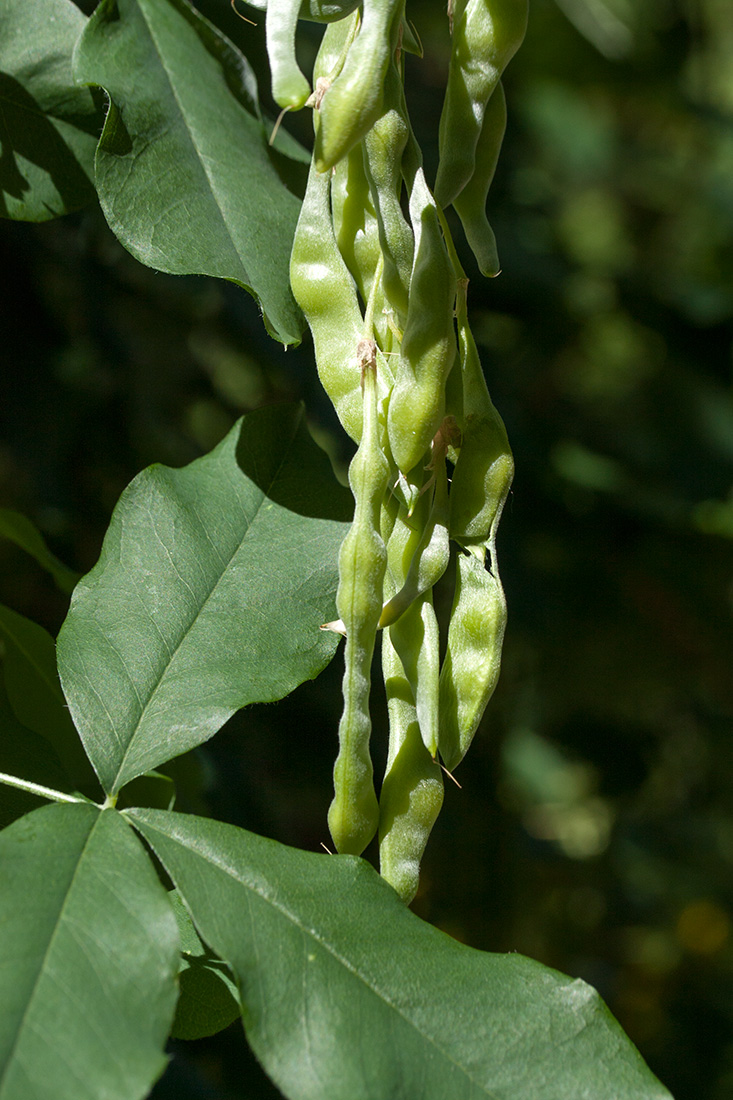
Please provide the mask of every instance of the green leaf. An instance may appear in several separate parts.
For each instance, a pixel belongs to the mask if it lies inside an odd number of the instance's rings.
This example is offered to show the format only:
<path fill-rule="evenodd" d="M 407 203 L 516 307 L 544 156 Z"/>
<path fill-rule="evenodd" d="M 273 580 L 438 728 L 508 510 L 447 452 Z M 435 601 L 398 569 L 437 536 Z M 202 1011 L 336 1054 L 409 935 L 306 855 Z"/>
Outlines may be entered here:
<path fill-rule="evenodd" d="M 130 780 L 211 737 L 236 710 L 250 703 L 278 700 L 306 679 L 316 677 L 334 653 L 337 637 L 319 627 L 334 616 L 338 548 L 347 528 L 348 496 L 336 483 L 327 458 L 310 439 L 299 406 L 269 406 L 242 419 L 214 451 L 179 471 L 155 465 L 138 476 L 123 494 L 114 513 L 97 566 L 78 584 L 58 640 L 59 674 L 73 717 L 105 791 L 113 793 Z"/>
<path fill-rule="evenodd" d="M 29 781 L 71 795 L 74 787 L 54 751 L 45 739 L 21 724 L 11 708 L 4 686 L 0 681 L 0 773 Z M 34 809 L 47 804 L 47 799 L 38 795 L 12 787 L 0 782 L 0 829 L 4 827 L 17 818 Z"/>
<path fill-rule="evenodd" d="M 52 575 L 59 588 L 63 591 L 70 594 L 79 578 L 77 574 L 62 563 L 48 548 L 41 534 L 32 522 L 22 514 L 6 508 L 0 508 L 0 536 L 13 542 L 35 558 L 38 563 Z"/>
<path fill-rule="evenodd" d="M 181 945 L 181 966 L 179 976 L 179 997 L 171 1033 L 174 1038 L 192 1040 L 209 1036 L 221 1031 L 241 1015 L 236 985 L 227 967 L 209 951 L 202 942 L 176 890 L 168 894 L 177 920 Z"/>
<path fill-rule="evenodd" d="M 592 988 L 518 955 L 487 954 L 462 945 L 417 918 L 366 862 L 349 856 L 328 856 L 298 851 L 218 822 L 158 811 L 134 810 L 127 813 L 158 855 L 182 896 L 201 936 L 230 966 L 238 981 L 248 1039 L 267 1072 L 290 1100 L 396 1100 L 408 1097 L 434 1100 L 671 1100 Z"/>
<path fill-rule="evenodd" d="M 72 0 L 2 0 L 2 29 L 0 45 L 0 216 L 35 222 L 44 221 L 79 208 L 94 199 L 93 159 L 102 120 L 100 111 L 90 90 L 76 87 L 71 72 L 71 56 L 76 41 L 87 21 Z"/>
<path fill-rule="evenodd" d="M 269 333 L 284 343 L 298 343 L 304 325 L 289 288 L 289 259 L 300 203 L 281 181 L 258 111 L 256 80 L 244 56 L 184 0 L 103 0 L 89 21 L 74 57 L 74 73 L 80 82 L 102 86 L 112 99 L 96 158 L 96 181 L 102 207 L 111 228 L 125 247 L 144 264 L 172 274 L 204 274 L 226 278 L 244 287 L 259 300 Z"/>
<path fill-rule="evenodd" d="M 53 805 L 33 812 L 0 833 L 0 864 L 3 876 L 0 906 L 0 1100 L 136 1100 L 145 1096 L 166 1065 L 163 1049 L 175 1008 L 178 961 L 178 934 L 171 907 L 149 859 L 133 832 L 116 811 L 81 805 Z"/>
<path fill-rule="evenodd" d="M 50 743 L 75 784 L 92 795 L 97 789 L 96 780 L 78 733 L 71 719 L 59 681 L 56 663 L 56 644 L 52 637 L 44 628 L 10 609 L 0 604 L 0 641 L 4 679 L 9 702 L 20 722 L 41 735 Z"/>

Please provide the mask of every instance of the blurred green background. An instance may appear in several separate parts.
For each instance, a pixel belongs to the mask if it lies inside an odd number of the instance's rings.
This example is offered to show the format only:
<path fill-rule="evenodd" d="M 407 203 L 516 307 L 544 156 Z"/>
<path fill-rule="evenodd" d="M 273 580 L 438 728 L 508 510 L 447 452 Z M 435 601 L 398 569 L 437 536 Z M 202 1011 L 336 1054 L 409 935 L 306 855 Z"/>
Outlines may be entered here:
<path fill-rule="evenodd" d="M 499 549 L 510 614 L 501 684 L 430 841 L 416 912 L 480 949 L 522 952 L 595 985 L 676 1100 L 726 1100 L 733 1095 L 733 645 L 730 626 L 733 597 L 733 24 L 729 0 L 532 0 L 528 38 L 505 76 L 510 122 L 489 206 L 504 270 L 496 280 L 481 279 L 456 227 L 456 240 L 470 276 L 469 306 L 492 395 L 507 424 L 518 471 L 501 527 Z M 117 244 L 97 209 L 41 226 L 0 223 L 2 370 L 0 377 L 0 503 L 30 515 L 61 558 L 78 571 L 93 565 L 115 500 L 133 475 L 152 461 L 183 465 L 215 444 L 241 413 L 268 401 L 304 397 L 317 439 L 343 464 L 349 454 L 315 376 L 309 340 L 286 352 L 265 336 L 252 300 L 231 285 L 164 276 L 141 267 Z M 206 788 L 182 804 L 313 850 L 328 839 L 325 819 L 338 720 L 340 661 L 281 704 L 243 711 L 196 757 Z M 172 1044 L 173 1061 L 153 1094 L 158 1100 L 276 1096 L 248 1054 L 237 1024 L 211 1041 Z M 425 58 L 408 60 L 408 97 L 431 179 L 449 43 L 443 6 L 417 2 L 409 10 L 424 42 Z M 66 600 L 29 558 L 0 542 L 0 600 L 57 632 Z M 263 74 L 263 20 L 254 28 L 236 17 L 226 0 L 200 0 L 197 6 L 238 43 Z M 375 698 L 375 759 L 385 755 L 381 699 Z M 317 47 L 318 28 L 303 25 L 302 60 L 307 65 Z M 310 123 L 306 111 L 287 125 L 306 142 Z"/>

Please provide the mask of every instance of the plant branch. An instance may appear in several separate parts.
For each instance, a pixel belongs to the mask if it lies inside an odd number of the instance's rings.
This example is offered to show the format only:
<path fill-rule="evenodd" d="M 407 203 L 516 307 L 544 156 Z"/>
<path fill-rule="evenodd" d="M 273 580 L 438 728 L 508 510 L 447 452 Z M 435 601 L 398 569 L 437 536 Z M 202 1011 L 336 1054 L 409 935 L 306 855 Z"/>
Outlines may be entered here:
<path fill-rule="evenodd" d="M 0 783 L 58 802 L 67 803 L 87 803 L 89 800 L 81 796 L 67 794 L 39 784 L 0 772 Z"/>

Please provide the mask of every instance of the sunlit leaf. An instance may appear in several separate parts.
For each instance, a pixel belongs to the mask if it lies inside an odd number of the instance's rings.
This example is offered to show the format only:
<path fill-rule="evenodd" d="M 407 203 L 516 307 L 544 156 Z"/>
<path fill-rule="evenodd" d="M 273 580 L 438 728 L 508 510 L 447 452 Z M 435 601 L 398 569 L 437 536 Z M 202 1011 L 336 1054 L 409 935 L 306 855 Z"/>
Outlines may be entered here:
<path fill-rule="evenodd" d="M 300 203 L 281 181 L 258 110 L 256 80 L 244 56 L 184 0 L 103 0 L 89 21 L 75 54 L 74 69 L 78 81 L 103 87 L 112 99 L 96 158 L 96 182 L 102 207 L 113 232 L 133 255 L 148 266 L 174 274 L 206 274 L 232 280 L 251 292 L 260 302 L 269 332 L 284 343 L 299 342 L 303 321 L 289 289 L 289 259 Z"/>
<path fill-rule="evenodd" d="M 86 805 L 56 805 L 36 810 L 0 833 L 1 890 L 0 905 L 0 1099 L 13 1100 L 142 1100 L 165 1067 L 164 1044 L 174 1012 L 179 951 L 176 924 L 166 893 L 138 839 L 117 812 Z"/>
<path fill-rule="evenodd" d="M 270 406 L 244 417 L 214 451 L 179 471 L 156 465 L 140 474 L 125 491 L 114 513 L 97 566 L 78 585 L 58 641 L 59 671 L 73 717 L 105 791 L 115 792 L 128 781 L 211 737 L 236 710 L 250 703 L 280 699 L 305 679 L 316 677 L 334 653 L 336 636 L 319 628 L 334 617 L 338 548 L 347 528 L 342 520 L 349 507 L 327 460 L 308 435 L 300 407 Z"/>
<path fill-rule="evenodd" d="M 591 1100 L 670 1100 L 592 987 L 515 954 L 488 954 L 460 944 L 414 916 L 365 860 L 301 852 L 225 824 L 161 811 L 131 810 L 129 815 L 161 860 L 185 902 L 202 938 L 229 964 L 238 979 L 248 1039 L 267 1072 L 290 1100 L 397 1100 L 408 1096 L 429 1100 Z"/>

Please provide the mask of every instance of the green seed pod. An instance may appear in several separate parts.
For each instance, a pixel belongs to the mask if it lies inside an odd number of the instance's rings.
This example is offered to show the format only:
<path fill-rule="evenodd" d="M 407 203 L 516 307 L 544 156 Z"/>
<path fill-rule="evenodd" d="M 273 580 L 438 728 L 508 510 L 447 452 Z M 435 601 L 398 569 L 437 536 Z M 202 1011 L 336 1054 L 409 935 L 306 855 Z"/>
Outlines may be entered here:
<path fill-rule="evenodd" d="M 330 24 L 324 34 L 315 60 L 313 75 L 314 88 L 322 94 L 340 72 L 349 49 L 358 30 L 359 22 L 359 13 L 354 10 L 353 15 Z M 320 106 L 320 96 L 314 92 L 314 106 Z M 314 115 L 314 124 L 317 125 L 317 116 Z"/>
<path fill-rule="evenodd" d="M 359 5 L 360 0 L 303 0 L 301 5 L 299 18 L 308 21 L 319 23 L 331 23 L 342 20 L 354 12 Z"/>
<path fill-rule="evenodd" d="M 372 655 L 381 608 L 387 553 L 379 531 L 381 504 L 389 479 L 389 466 L 379 445 L 375 344 L 365 340 L 361 349 L 364 391 L 363 409 L 364 419 L 361 442 L 349 468 L 349 479 L 355 502 L 354 521 L 340 549 L 337 609 L 346 632 L 345 665 L 343 684 L 344 707 L 339 727 L 339 751 L 334 768 L 334 797 L 328 813 L 329 829 L 338 852 L 359 855 L 376 833 L 379 814 L 369 747 L 371 724 L 369 705 Z"/>
<path fill-rule="evenodd" d="M 295 53 L 295 37 L 300 8 L 300 0 L 269 0 L 266 12 L 266 44 L 272 79 L 272 95 L 276 103 L 283 109 L 299 109 L 303 107 L 311 94 L 310 85 L 298 66 Z"/>
<path fill-rule="evenodd" d="M 399 659 L 389 639 L 389 631 L 382 636 L 382 660 L 390 722 L 390 733 L 387 767 L 380 795 L 379 822 L 380 854 L 380 872 L 408 905 L 414 897 L 419 883 L 419 866 L 431 831 L 442 806 L 443 798 L 443 781 L 441 769 L 423 744 L 410 687 Z"/>
<path fill-rule="evenodd" d="M 372 292 L 374 280 L 381 255 L 378 223 L 372 202 L 368 180 L 365 171 L 362 145 L 358 144 L 333 168 L 331 194 L 334 231 L 340 252 L 358 288 L 362 301 L 366 304 Z"/>
<path fill-rule="evenodd" d="M 438 745 L 439 695 L 439 638 L 438 625 L 432 601 L 432 594 L 429 590 L 420 594 L 400 617 L 389 629 L 390 639 L 399 657 L 414 698 L 421 738 L 431 757 L 436 756 Z"/>
<path fill-rule="evenodd" d="M 446 570 L 449 560 L 449 538 L 446 524 L 432 516 L 429 527 L 424 531 L 413 558 L 410 569 L 404 583 L 400 589 L 384 606 L 380 620 L 380 628 L 388 627 L 397 622 L 416 599 L 435 585 Z"/>
<path fill-rule="evenodd" d="M 429 503 L 422 490 L 426 477 L 425 469 L 416 466 L 407 476 L 397 469 L 396 478 L 390 492 L 396 499 L 407 516 L 412 517 L 419 509 L 420 503 Z M 424 515 L 427 517 L 427 510 Z"/>
<path fill-rule="evenodd" d="M 298 14 L 298 18 L 308 21 L 320 23 L 331 23 L 343 20 L 347 16 L 351 14 L 359 5 L 360 0 L 302 0 Z M 245 0 L 249 5 L 257 9 L 266 11 L 269 7 L 268 0 Z"/>
<path fill-rule="evenodd" d="M 385 75 L 396 46 L 405 0 L 365 0 L 360 30 L 349 50 L 342 70 L 324 95 L 320 109 L 320 123 L 316 137 L 314 156 L 319 172 L 334 166 L 350 149 L 363 138 L 381 113 Z"/>
<path fill-rule="evenodd" d="M 504 424 L 489 397 L 475 342 L 465 317 L 465 285 L 458 290 L 458 327 L 463 387 L 463 420 L 462 441 L 453 476 L 450 494 L 450 535 L 463 545 L 490 545 L 493 554 L 496 531 L 513 478 L 514 464 Z"/>
<path fill-rule="evenodd" d="M 389 67 L 385 83 L 384 110 L 364 139 L 364 163 L 378 224 L 379 237 L 384 263 L 383 283 L 387 302 L 396 311 L 396 323 L 403 329 L 407 312 L 408 294 L 414 255 L 414 238 L 402 212 L 402 159 L 411 130 L 406 111 L 401 78 L 394 61 Z"/>
<path fill-rule="evenodd" d="M 300 7 L 298 18 L 302 20 L 324 24 L 329 24 L 341 21 L 355 11 L 360 4 L 362 0 L 302 0 Z M 423 56 L 422 46 L 410 24 L 403 18 L 401 22 L 402 37 L 401 42 L 401 49 L 419 57 Z M 268 7 L 268 0 L 245 0 L 250 6 L 262 11 L 266 11 Z"/>
<path fill-rule="evenodd" d="M 486 214 L 486 204 L 489 189 L 494 176 L 506 127 L 507 114 L 504 90 L 501 81 L 488 102 L 477 150 L 474 173 L 463 189 L 454 200 L 453 205 L 462 223 L 466 238 L 476 258 L 481 273 L 488 277 L 496 276 L 500 269 L 495 236 Z"/>
<path fill-rule="evenodd" d="M 428 518 L 422 530 L 416 525 L 411 530 L 412 538 L 402 546 L 402 570 L 396 567 L 392 539 L 388 548 L 391 574 L 399 589 L 384 606 L 379 625 L 383 628 L 391 625 L 397 621 L 417 598 L 434 586 L 446 570 L 450 556 L 448 522 L 449 505 L 444 455 L 444 448 L 438 456 L 434 446 L 435 484 L 433 500 Z M 419 532 L 419 542 L 415 537 Z"/>
<path fill-rule="evenodd" d="M 422 151 L 410 126 L 408 138 L 402 158 L 402 173 L 408 194 L 411 194 L 417 174 L 423 167 Z"/>
<path fill-rule="evenodd" d="M 388 558 L 390 577 L 397 589 L 403 584 L 411 563 L 423 537 L 424 529 L 429 517 L 431 501 L 428 494 L 420 492 L 420 481 L 413 481 L 400 475 L 389 496 L 396 507 L 388 544 Z"/>
<path fill-rule="evenodd" d="M 359 367 L 356 360 L 356 351 L 363 332 L 363 322 L 355 285 L 340 253 L 333 233 L 330 198 L 330 173 L 321 174 L 311 165 L 306 191 L 295 235 L 290 265 L 290 276 L 293 295 L 304 314 L 312 333 L 319 377 L 347 433 L 358 442 L 361 436 L 363 414 Z"/>
<path fill-rule="evenodd" d="M 415 702 L 422 739 L 431 756 L 436 756 L 438 723 L 439 639 L 437 621 L 432 603 L 431 587 L 444 572 L 449 560 L 449 544 L 447 526 L 448 503 L 444 456 L 445 451 L 442 443 L 433 451 L 440 464 L 425 488 L 433 487 L 432 504 L 428 492 L 422 493 L 411 516 L 402 505 L 394 518 L 388 546 L 388 565 L 389 589 L 393 594 L 384 606 L 379 622 L 379 627 L 389 627 L 390 638 L 399 656 Z"/>
<path fill-rule="evenodd" d="M 388 550 L 388 568 L 389 566 L 389 541 L 394 530 L 398 515 L 399 507 L 399 503 L 394 495 L 389 491 L 384 497 L 380 514 L 380 531 L 384 542 Z"/>
<path fill-rule="evenodd" d="M 473 554 L 459 554 L 457 560 L 456 587 L 448 632 L 447 647 L 440 678 L 439 737 L 438 748 L 446 768 L 451 771 L 458 765 L 467 751 L 498 680 L 506 618 L 506 602 L 499 578 L 486 569 L 481 559 Z"/>
<path fill-rule="evenodd" d="M 447 449 L 447 456 L 455 466 L 457 458 L 457 453 L 462 437 L 460 425 L 463 421 L 463 383 L 459 349 L 457 346 L 454 365 L 449 373 L 446 385 L 446 420 L 449 416 L 455 428 Z"/>
<path fill-rule="evenodd" d="M 419 169 L 410 199 L 410 215 L 415 241 L 415 255 L 411 279 L 408 311 L 394 388 L 390 400 L 388 414 L 388 435 L 394 462 L 406 475 L 423 459 L 443 419 L 445 408 L 445 383 L 455 358 L 454 305 L 456 286 L 454 270 L 443 239 L 435 203 Z"/>
<path fill-rule="evenodd" d="M 483 124 L 486 108 L 504 70 L 523 40 L 526 30 L 528 14 L 528 0 L 470 0 L 455 7 L 451 56 L 447 88 L 439 128 L 439 163 L 435 189 L 436 198 L 443 208 L 452 203 L 474 174 L 476 151 Z"/>

